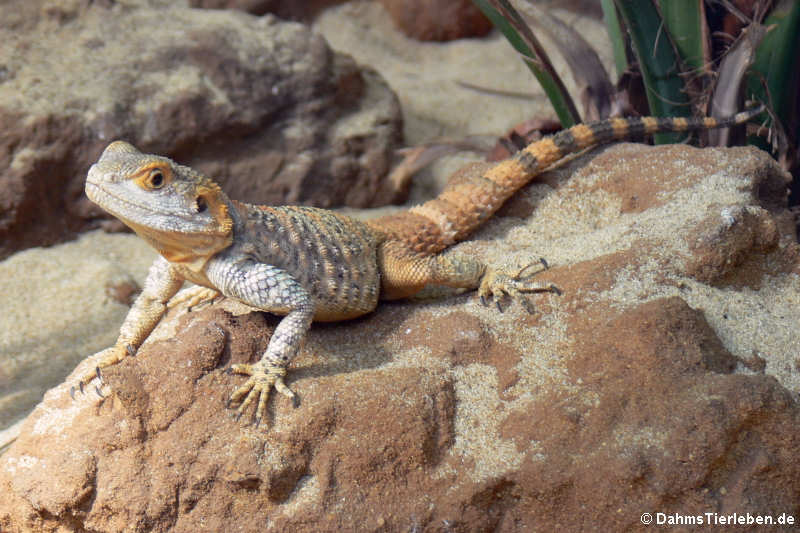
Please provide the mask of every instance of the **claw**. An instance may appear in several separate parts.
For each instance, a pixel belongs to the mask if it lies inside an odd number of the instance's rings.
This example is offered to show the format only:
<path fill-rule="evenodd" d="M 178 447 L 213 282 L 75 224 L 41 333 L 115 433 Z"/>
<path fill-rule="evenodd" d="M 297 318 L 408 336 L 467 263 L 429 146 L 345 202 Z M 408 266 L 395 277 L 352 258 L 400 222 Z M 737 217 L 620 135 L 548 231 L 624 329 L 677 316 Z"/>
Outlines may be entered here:
<path fill-rule="evenodd" d="M 554 284 L 550 284 L 550 286 L 549 287 L 552 292 L 557 295 L 560 296 L 563 294 L 561 290 Z"/>
<path fill-rule="evenodd" d="M 69 392 L 72 399 L 73 400 L 75 400 L 75 387 L 73 386 L 71 387 L 70 388 L 70 392 Z"/>
<path fill-rule="evenodd" d="M 520 302 L 523 307 L 528 313 L 532 315 L 535 314 L 536 309 L 534 305 L 527 299 L 523 297 L 523 298 L 520 299 Z"/>
<path fill-rule="evenodd" d="M 83 395 L 85 385 L 88 385 L 96 379 L 100 386 L 107 384 L 103 378 L 102 369 L 115 365 L 131 354 L 135 354 L 136 348 L 128 344 L 116 344 L 108 348 L 97 354 L 97 363 L 93 370 L 82 375 L 77 382 L 77 387 Z M 101 398 L 105 397 L 97 387 L 96 391 Z M 69 393 L 74 397 L 75 386 Z"/>
<path fill-rule="evenodd" d="M 532 262 L 519 269 L 516 273 L 512 274 L 498 270 L 490 269 L 484 276 L 478 289 L 478 293 L 481 303 L 486 307 L 488 299 L 494 300 L 498 312 L 504 312 L 500 302 L 503 298 L 508 297 L 513 301 L 518 300 L 528 313 L 535 314 L 535 307 L 523 296 L 528 293 L 551 292 L 560 295 L 561 291 L 553 284 L 546 286 L 536 283 L 531 280 L 541 270 L 548 269 L 549 265 L 543 257 L 536 261 Z M 527 273 L 533 266 L 540 266 L 539 270 Z"/>
<path fill-rule="evenodd" d="M 105 396 L 101 393 L 100 388 L 99 386 L 95 386 L 95 391 L 97 395 L 101 398 L 105 398 Z"/>
<path fill-rule="evenodd" d="M 512 276 L 509 277 L 515 281 L 520 281 L 523 277 L 523 273 L 528 270 L 534 266 L 538 265 L 542 266 L 542 270 L 546 270 L 549 269 L 549 265 L 545 259 L 542 256 L 538 261 L 529 263 L 524 266 L 519 270 Z M 530 275 L 531 278 L 537 273 L 535 272 Z"/>
<path fill-rule="evenodd" d="M 295 393 L 287 386 L 285 384 L 282 379 L 283 378 L 278 378 L 274 385 L 277 391 L 287 397 L 293 400 L 296 398 Z"/>

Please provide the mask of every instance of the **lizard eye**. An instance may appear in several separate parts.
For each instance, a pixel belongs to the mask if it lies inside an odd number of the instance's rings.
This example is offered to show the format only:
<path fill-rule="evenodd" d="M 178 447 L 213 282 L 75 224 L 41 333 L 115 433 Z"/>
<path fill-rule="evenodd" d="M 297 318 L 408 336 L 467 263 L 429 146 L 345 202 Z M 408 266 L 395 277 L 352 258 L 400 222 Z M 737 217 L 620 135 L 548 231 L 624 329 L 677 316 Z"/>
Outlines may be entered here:
<path fill-rule="evenodd" d="M 207 207 L 207 203 L 204 197 L 200 196 L 198 196 L 195 201 L 196 209 L 197 213 L 202 213 L 206 211 Z"/>
<path fill-rule="evenodd" d="M 148 185 L 153 189 L 158 189 L 162 187 L 165 182 L 165 178 L 163 172 L 159 169 L 155 169 L 150 172 L 148 179 Z"/>

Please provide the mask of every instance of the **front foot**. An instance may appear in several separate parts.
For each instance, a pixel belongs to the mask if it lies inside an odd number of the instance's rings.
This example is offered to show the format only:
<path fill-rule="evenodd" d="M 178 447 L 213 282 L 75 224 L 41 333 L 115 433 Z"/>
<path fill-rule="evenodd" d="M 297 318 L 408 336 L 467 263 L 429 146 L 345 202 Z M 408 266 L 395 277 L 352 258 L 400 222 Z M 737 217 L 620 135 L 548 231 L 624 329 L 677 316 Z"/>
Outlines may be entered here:
<path fill-rule="evenodd" d="M 171 298 L 167 304 L 169 310 L 182 305 L 191 310 L 200 305 L 213 302 L 221 293 L 217 290 L 201 286 L 194 286 L 182 290 L 177 294 Z"/>
<path fill-rule="evenodd" d="M 499 312 L 503 311 L 499 301 L 507 297 L 518 300 L 529 313 L 533 314 L 536 310 L 531 302 L 524 297 L 524 293 L 549 292 L 560 294 L 560 290 L 553 284 L 544 285 L 532 282 L 531 278 L 541 271 L 545 270 L 549 267 L 543 258 L 539 261 L 528 264 L 514 274 L 509 274 L 501 270 L 489 269 L 483 277 L 478 290 L 478 294 L 483 305 L 488 305 L 488 299 L 493 299 Z M 536 264 L 543 268 L 526 276 L 522 274 Z"/>
<path fill-rule="evenodd" d="M 90 383 L 93 379 L 97 378 L 98 382 L 102 385 L 101 369 L 107 368 L 116 364 L 124 359 L 124 358 L 135 354 L 135 350 L 132 346 L 125 344 L 117 344 L 102 351 L 96 366 L 93 370 L 85 373 L 79 380 L 77 386 L 70 387 L 70 395 L 74 400 L 76 388 L 82 393 L 84 392 L 84 387 Z M 95 390 L 98 395 L 103 398 L 98 385 Z"/>
<path fill-rule="evenodd" d="M 256 425 L 260 424 L 261 420 L 266 418 L 266 406 L 272 387 L 285 396 L 294 399 L 295 395 L 285 384 L 283 380 L 286 374 L 286 368 L 261 361 L 255 364 L 235 364 L 230 368 L 233 373 L 249 375 L 250 377 L 245 384 L 235 391 L 229 401 L 228 405 L 240 403 L 236 414 L 237 421 L 250 405 L 258 399 L 258 403 L 255 412 Z"/>

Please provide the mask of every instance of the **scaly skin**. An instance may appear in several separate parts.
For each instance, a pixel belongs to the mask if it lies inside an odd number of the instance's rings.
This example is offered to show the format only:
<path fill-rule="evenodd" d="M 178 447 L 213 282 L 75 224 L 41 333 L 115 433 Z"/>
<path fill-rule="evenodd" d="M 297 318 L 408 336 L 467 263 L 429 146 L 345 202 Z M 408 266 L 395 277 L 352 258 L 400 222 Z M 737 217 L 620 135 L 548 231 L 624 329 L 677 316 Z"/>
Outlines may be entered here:
<path fill-rule="evenodd" d="M 191 305 L 220 294 L 283 317 L 258 363 L 233 365 L 231 371 L 250 377 L 231 397 L 239 416 L 254 403 L 257 422 L 264 418 L 271 387 L 292 398 L 295 394 L 282 382 L 288 365 L 297 353 L 312 321 L 339 321 L 372 312 L 379 299 L 410 297 L 430 283 L 477 290 L 482 302 L 510 296 L 525 303 L 522 293 L 556 290 L 532 283 L 529 279 L 497 271 L 474 259 L 445 257 L 439 252 L 468 236 L 520 188 L 565 156 L 595 145 L 656 132 L 716 128 L 745 122 L 761 111 L 754 108 L 724 120 L 651 118 L 615 119 L 574 127 L 536 142 L 484 173 L 449 185 L 439 197 L 407 211 L 366 222 L 317 208 L 254 206 L 230 200 L 213 181 L 164 157 L 145 154 L 121 140 L 110 144 L 89 171 L 86 184 L 87 197 L 124 222 L 161 254 L 149 271 L 143 291 L 124 320 L 117 343 L 101 353 L 96 370 L 81 377 L 78 386 L 81 390 L 104 369 L 135 353 L 159 321 L 186 279 L 201 287 L 178 297 Z"/>

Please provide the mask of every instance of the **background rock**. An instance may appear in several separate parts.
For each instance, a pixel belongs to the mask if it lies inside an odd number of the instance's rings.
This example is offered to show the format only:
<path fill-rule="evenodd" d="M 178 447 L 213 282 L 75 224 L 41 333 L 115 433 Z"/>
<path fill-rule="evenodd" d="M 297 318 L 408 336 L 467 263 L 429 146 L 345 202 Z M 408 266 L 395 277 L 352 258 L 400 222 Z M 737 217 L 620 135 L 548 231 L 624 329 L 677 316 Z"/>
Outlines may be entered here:
<path fill-rule="evenodd" d="M 469 135 L 493 135 L 492 139 L 520 121 L 533 116 L 555 116 L 546 98 L 530 72 L 503 37 L 496 32 L 483 39 L 461 39 L 445 43 L 416 41 L 399 32 L 380 2 L 348 2 L 324 11 L 314 22 L 313 29 L 323 35 L 333 48 L 349 54 L 360 64 L 370 65 L 384 77 L 398 96 L 403 110 L 405 139 L 411 146 L 442 137 L 462 138 Z M 577 28 L 596 46 L 607 69 L 613 70 L 613 57 L 605 29 L 600 21 L 586 18 L 576 20 L 575 15 L 560 13 L 566 21 Z M 568 68 L 559 57 L 553 57 L 555 68 L 570 90 L 576 90 Z M 486 92 L 463 86 L 462 81 L 500 92 L 500 94 Z M 449 163 L 449 172 L 442 172 L 444 178 L 460 166 L 461 159 Z M 428 175 L 424 174 L 414 181 L 424 183 Z M 523 96 L 510 96 L 502 92 Z"/>
<path fill-rule="evenodd" d="M 365 206 L 384 204 L 397 199 L 391 185 L 383 181 L 400 135 L 401 118 L 396 98 L 375 71 L 358 68 L 350 58 L 331 52 L 323 38 L 299 24 L 283 22 L 269 15 L 259 18 L 235 11 L 211 11 L 149 4 L 25 2 L 7 6 L 0 28 L 0 123 L 4 124 L 0 148 L 0 258 L 21 247 L 56 242 L 88 226 L 101 213 L 82 196 L 86 171 L 108 142 L 122 137 L 145 150 L 172 156 L 219 179 L 232 197 L 265 204 L 288 203 Z"/>
<path fill-rule="evenodd" d="M 383 5 L 391 15 L 396 24 L 404 33 L 410 37 L 424 41 L 446 41 L 468 37 L 482 37 L 489 33 L 493 27 L 487 17 L 469 0 L 380 0 Z"/>
<path fill-rule="evenodd" d="M 794 458 L 800 453 L 796 324 L 799 319 L 800 265 L 792 221 L 778 204 L 787 178 L 766 154 L 749 148 L 699 150 L 684 146 L 649 147 L 625 143 L 582 156 L 522 191 L 470 241 L 458 245 L 452 253 L 477 254 L 496 265 L 520 265 L 544 254 L 553 266 L 539 280 L 558 284 L 563 294 L 533 297 L 540 312 L 530 315 L 518 304 L 482 307 L 473 293 L 428 301 L 387 303 L 366 317 L 345 323 L 315 325 L 288 377 L 301 405 L 276 395 L 269 407 L 269 428 L 235 420 L 225 403 L 242 378 L 224 373 L 230 365 L 259 357 L 278 319 L 222 301 L 198 310 L 173 309 L 137 355 L 107 371 L 104 401 L 91 392 L 73 401 L 67 394 L 71 378 L 51 391 L 23 425 L 20 437 L 0 459 L 0 525 L 5 532 L 64 527 L 116 531 L 223 529 L 233 524 L 243 530 L 296 531 L 449 529 L 458 531 L 603 530 L 636 530 L 642 513 L 800 515 L 800 468 Z M 719 257 L 698 246 L 697 228 L 715 242 Z M 754 351 L 765 361 L 760 371 L 751 371 Z M 748 328 L 768 322 L 755 336 Z M 94 364 L 89 358 L 72 375 Z"/>
<path fill-rule="evenodd" d="M 303 21 L 310 21 L 323 9 L 331 5 L 343 2 L 345 0 L 305 0 L 301 2 L 294 0 L 189 0 L 189 6 L 194 7 L 216 9 L 238 9 L 256 15 L 273 14 L 283 19 Z"/>
<path fill-rule="evenodd" d="M 34 248 L 19 252 L 0 263 L 0 301 L 3 307 L 0 322 L 0 429 L 4 429 L 27 414 L 41 399 L 45 391 L 63 380 L 82 359 L 102 346 L 113 344 L 117 337 L 120 324 L 129 310 L 131 296 L 143 283 L 145 274 L 157 253 L 134 234 L 107 234 L 98 230 L 84 235 L 76 241 L 46 249 Z M 6 442 L 0 430 L 0 445 Z"/>

